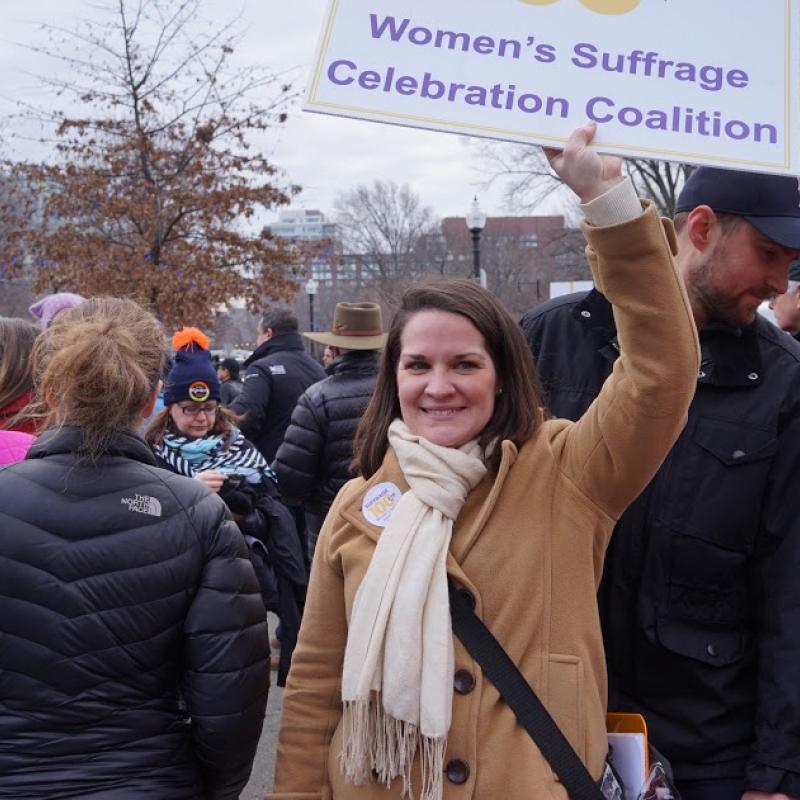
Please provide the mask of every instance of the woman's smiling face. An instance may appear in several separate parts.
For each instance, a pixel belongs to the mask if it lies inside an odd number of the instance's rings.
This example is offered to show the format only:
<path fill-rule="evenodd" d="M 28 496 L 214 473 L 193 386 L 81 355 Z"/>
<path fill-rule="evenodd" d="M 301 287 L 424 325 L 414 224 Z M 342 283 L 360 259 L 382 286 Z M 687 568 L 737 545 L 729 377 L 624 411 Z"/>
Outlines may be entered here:
<path fill-rule="evenodd" d="M 468 319 L 458 314 L 437 310 L 425 310 L 417 313 L 408 320 L 401 334 L 401 349 L 397 375 L 398 397 L 403 420 L 412 432 L 435 444 L 450 447 L 459 447 L 480 434 L 492 417 L 498 385 L 495 367 L 482 335 Z"/>

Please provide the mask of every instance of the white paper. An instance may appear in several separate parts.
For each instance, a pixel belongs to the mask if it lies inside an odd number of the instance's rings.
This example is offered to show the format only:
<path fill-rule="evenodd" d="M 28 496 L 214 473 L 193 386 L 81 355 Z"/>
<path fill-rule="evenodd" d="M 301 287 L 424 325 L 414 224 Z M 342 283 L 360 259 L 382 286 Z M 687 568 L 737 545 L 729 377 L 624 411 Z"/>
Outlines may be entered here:
<path fill-rule="evenodd" d="M 608 739 L 610 750 L 609 760 L 621 779 L 625 787 L 625 800 L 637 800 L 645 785 L 647 779 L 646 770 L 645 737 L 643 733 L 608 733 Z"/>
<path fill-rule="evenodd" d="M 331 0 L 304 109 L 311 111 L 513 141 L 557 145 L 564 142 L 574 128 L 591 118 L 601 125 L 595 144 L 606 152 L 762 172 L 800 174 L 800 107 L 796 86 L 800 72 L 800 0 L 771 0 L 765 3 L 733 3 L 729 0 L 495 0 L 491 4 L 457 0 Z"/>

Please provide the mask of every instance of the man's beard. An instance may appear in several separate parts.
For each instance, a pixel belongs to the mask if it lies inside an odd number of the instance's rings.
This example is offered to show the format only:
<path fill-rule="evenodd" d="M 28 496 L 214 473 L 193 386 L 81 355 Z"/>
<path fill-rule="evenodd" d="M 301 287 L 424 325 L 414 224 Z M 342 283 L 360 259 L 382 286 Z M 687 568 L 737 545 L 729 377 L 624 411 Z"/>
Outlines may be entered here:
<path fill-rule="evenodd" d="M 721 322 L 737 328 L 749 326 L 757 316 L 757 307 L 751 310 L 745 309 L 740 306 L 741 294 L 734 296 L 729 295 L 718 287 L 725 282 L 720 280 L 715 282 L 714 278 L 719 256 L 711 254 L 708 259 L 698 265 L 687 278 L 687 289 L 694 299 L 702 308 L 710 322 Z"/>

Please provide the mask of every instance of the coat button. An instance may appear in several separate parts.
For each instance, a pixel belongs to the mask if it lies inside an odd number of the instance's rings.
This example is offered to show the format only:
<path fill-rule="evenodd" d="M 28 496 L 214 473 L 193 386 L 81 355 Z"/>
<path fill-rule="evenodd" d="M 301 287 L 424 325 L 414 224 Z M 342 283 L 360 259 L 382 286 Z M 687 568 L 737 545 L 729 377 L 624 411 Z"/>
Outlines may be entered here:
<path fill-rule="evenodd" d="M 748 374 L 747 378 L 752 381 L 755 381 L 759 379 L 759 374 L 755 372 L 752 372 Z"/>
<path fill-rule="evenodd" d="M 452 759 L 446 765 L 445 770 L 448 780 L 454 784 L 463 784 L 469 779 L 470 771 L 468 764 L 464 761 L 460 759 Z"/>
<path fill-rule="evenodd" d="M 591 317 L 591 312 L 587 310 L 583 310 L 582 312 L 581 310 L 581 315 L 583 318 L 587 318 L 587 319 Z"/>
<path fill-rule="evenodd" d="M 698 378 L 701 379 L 705 378 L 706 376 L 706 372 L 702 370 L 701 369 L 698 373 Z"/>
<path fill-rule="evenodd" d="M 459 589 L 458 592 L 459 596 L 467 602 L 470 606 L 474 612 L 476 605 L 475 599 L 471 592 L 465 589 Z"/>
<path fill-rule="evenodd" d="M 733 451 L 731 455 L 732 458 L 736 460 L 740 459 L 746 456 L 746 453 L 742 450 L 738 449 Z"/>
<path fill-rule="evenodd" d="M 456 693 L 463 695 L 468 694 L 474 690 L 476 683 L 474 675 L 469 671 L 465 669 L 458 669 L 454 675 L 454 689 Z"/>
<path fill-rule="evenodd" d="M 712 644 L 708 644 L 706 649 L 709 656 L 713 658 L 717 656 L 717 651 L 716 647 Z"/>

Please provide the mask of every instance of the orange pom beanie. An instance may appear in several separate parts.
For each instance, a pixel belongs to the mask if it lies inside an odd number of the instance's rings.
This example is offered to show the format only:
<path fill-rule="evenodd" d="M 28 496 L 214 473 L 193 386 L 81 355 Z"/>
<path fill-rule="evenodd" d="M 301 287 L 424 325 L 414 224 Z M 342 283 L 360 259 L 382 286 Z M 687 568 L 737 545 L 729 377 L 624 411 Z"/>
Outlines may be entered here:
<path fill-rule="evenodd" d="M 185 327 L 173 335 L 173 346 L 176 350 L 173 366 L 168 375 L 165 382 L 164 401 L 166 405 L 187 400 L 201 403 L 211 400 L 220 401 L 220 382 L 213 366 L 208 348 L 210 344 L 209 337 L 197 328 Z"/>

